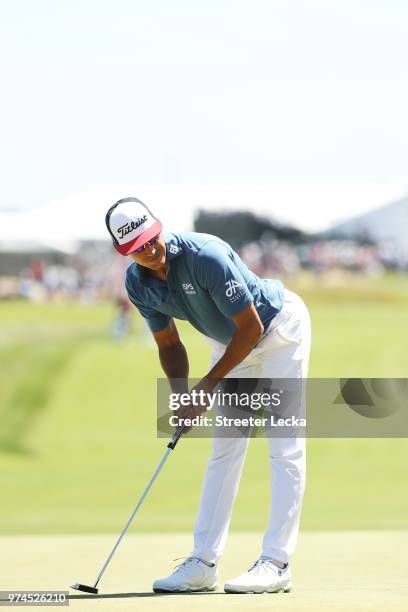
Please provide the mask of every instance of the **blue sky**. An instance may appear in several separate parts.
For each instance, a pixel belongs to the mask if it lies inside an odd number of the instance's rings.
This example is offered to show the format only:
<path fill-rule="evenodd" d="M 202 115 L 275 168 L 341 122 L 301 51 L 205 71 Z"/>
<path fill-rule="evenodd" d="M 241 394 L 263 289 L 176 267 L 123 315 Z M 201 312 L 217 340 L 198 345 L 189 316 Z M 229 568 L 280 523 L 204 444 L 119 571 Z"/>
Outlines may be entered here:
<path fill-rule="evenodd" d="M 1 3 L 0 20 L 1 127 L 0 152 L 1 169 L 0 208 L 35 207 L 94 187 L 135 184 L 203 184 L 340 183 L 389 184 L 395 193 L 407 187 L 408 131 L 406 116 L 408 105 L 408 2 L 392 0 L 219 1 L 90 1 L 10 1 Z"/>

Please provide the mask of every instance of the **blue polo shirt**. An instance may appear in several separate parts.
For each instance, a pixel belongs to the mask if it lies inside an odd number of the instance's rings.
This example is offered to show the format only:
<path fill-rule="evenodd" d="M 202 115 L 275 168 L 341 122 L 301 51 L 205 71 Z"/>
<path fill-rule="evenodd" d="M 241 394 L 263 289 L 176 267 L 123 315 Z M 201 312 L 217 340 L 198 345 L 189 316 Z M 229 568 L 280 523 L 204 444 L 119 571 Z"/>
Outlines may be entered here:
<path fill-rule="evenodd" d="M 283 302 L 283 285 L 279 280 L 261 279 L 248 269 L 234 250 L 225 242 L 215 236 L 199 233 L 173 233 L 163 232 L 166 244 L 168 268 L 166 282 L 149 275 L 148 269 L 134 262 L 128 267 L 126 275 L 126 287 L 129 298 L 143 316 L 152 332 L 162 331 L 169 323 L 171 318 L 187 320 L 201 333 L 227 345 L 236 329 L 234 322 L 230 319 L 253 302 L 266 331 L 273 317 L 281 310 Z"/>

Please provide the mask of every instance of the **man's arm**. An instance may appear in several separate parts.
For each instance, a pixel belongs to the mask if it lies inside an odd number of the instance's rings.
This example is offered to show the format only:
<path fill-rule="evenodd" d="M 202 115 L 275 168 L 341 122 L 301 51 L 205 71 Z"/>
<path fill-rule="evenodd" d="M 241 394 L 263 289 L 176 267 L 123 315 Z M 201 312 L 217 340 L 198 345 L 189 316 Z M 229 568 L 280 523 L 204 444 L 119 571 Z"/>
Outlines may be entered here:
<path fill-rule="evenodd" d="M 206 389 L 210 391 L 214 388 L 218 380 L 223 378 L 248 355 L 261 338 L 263 333 L 263 325 L 253 304 L 254 299 L 238 266 L 238 258 L 234 262 L 234 254 L 229 246 L 214 239 L 207 242 L 196 259 L 196 274 L 202 288 L 206 290 L 220 312 L 234 322 L 235 330 L 223 355 L 206 376 L 196 385 L 200 389 Z"/>
<path fill-rule="evenodd" d="M 204 387 L 208 390 L 212 390 L 215 386 L 218 380 L 223 378 L 246 357 L 260 340 L 265 329 L 253 304 L 250 304 L 236 315 L 231 317 L 236 326 L 236 330 L 233 335 L 223 355 L 206 376 L 196 387 Z"/>
<path fill-rule="evenodd" d="M 152 333 L 158 346 L 160 362 L 164 372 L 171 382 L 173 392 L 188 393 L 188 380 L 189 366 L 187 352 L 180 338 L 174 321 L 171 319 L 167 327 L 161 331 Z"/>

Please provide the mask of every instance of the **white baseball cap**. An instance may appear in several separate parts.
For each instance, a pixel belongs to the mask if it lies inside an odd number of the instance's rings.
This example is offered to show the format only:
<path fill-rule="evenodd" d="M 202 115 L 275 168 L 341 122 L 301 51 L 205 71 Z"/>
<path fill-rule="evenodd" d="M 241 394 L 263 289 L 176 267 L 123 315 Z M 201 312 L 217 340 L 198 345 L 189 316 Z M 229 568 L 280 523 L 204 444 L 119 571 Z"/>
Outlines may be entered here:
<path fill-rule="evenodd" d="M 105 220 L 107 228 L 112 238 L 115 249 L 124 256 L 128 255 L 159 234 L 162 230 L 162 224 L 152 213 L 148 207 L 142 202 L 136 198 L 132 197 L 128 197 L 119 200 L 108 210 Z"/>

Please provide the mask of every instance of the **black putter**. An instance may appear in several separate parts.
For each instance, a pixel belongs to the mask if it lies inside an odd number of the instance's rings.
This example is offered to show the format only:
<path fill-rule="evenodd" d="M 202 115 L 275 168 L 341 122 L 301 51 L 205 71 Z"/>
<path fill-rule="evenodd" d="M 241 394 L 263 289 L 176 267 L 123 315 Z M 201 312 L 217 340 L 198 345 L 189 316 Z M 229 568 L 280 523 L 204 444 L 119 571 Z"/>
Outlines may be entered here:
<path fill-rule="evenodd" d="M 140 499 L 132 513 L 119 537 L 114 546 L 100 572 L 93 587 L 79 583 L 73 584 L 70 588 L 80 591 L 93 594 L 97 594 L 98 590 L 97 586 L 108 565 L 133 519 L 145 498 L 153 483 L 160 472 L 170 453 L 175 447 L 181 436 L 185 426 L 179 426 L 176 430 L 172 438 L 168 444 L 167 449 L 159 465 Z"/>

